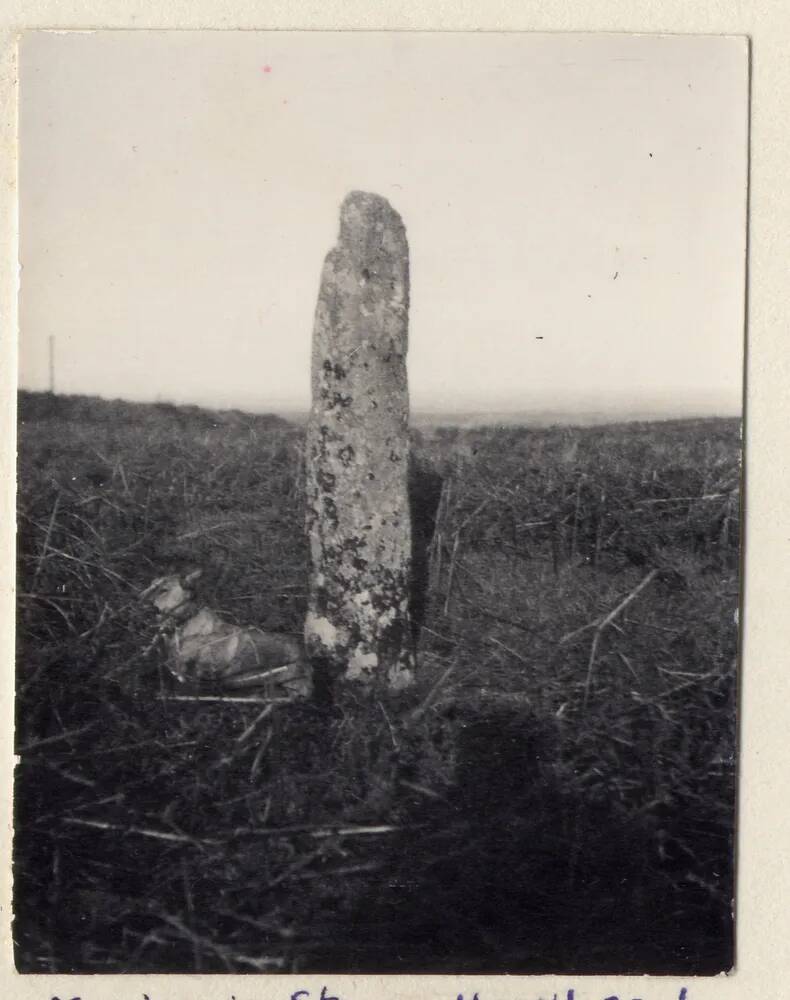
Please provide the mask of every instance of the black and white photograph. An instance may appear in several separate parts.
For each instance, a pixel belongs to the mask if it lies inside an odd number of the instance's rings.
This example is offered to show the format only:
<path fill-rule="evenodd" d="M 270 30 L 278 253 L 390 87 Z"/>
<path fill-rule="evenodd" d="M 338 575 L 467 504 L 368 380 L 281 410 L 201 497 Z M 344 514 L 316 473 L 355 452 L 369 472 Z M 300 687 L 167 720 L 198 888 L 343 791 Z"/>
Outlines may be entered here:
<path fill-rule="evenodd" d="M 19 43 L 19 361 L 12 939 L 20 974 L 402 974 L 715 976 L 737 968 L 735 865 L 739 714 L 749 86 L 748 39 L 723 35 L 98 30 L 24 32 Z"/>

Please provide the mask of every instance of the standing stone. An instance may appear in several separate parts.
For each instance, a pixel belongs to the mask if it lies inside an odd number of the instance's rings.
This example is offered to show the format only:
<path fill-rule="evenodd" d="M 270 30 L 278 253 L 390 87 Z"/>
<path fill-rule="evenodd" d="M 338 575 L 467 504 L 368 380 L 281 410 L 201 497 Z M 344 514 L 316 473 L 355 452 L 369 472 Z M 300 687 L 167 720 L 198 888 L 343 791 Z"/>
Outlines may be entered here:
<path fill-rule="evenodd" d="M 414 658 L 408 607 L 411 535 L 408 493 L 408 391 L 406 365 L 409 294 L 408 246 L 403 221 L 383 197 L 363 192 L 351 192 L 341 206 L 339 240 L 325 260 L 315 318 L 312 353 L 312 407 L 307 436 L 307 527 L 312 561 L 305 633 L 306 648 L 319 685 L 338 677 L 402 688 L 413 680 Z"/>

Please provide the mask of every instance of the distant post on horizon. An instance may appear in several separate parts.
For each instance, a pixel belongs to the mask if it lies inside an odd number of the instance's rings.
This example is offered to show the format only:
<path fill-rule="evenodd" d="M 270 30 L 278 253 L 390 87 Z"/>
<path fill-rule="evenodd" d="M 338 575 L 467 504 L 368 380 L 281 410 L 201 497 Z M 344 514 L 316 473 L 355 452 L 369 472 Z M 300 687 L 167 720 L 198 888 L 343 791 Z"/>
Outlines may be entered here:
<path fill-rule="evenodd" d="M 54 335 L 49 335 L 48 341 L 49 349 L 49 392 L 53 394 L 55 393 L 55 339 Z"/>
<path fill-rule="evenodd" d="M 411 528 L 408 491 L 409 445 L 409 409 L 406 365 L 409 297 L 409 254 L 404 223 L 385 198 L 357 190 L 346 197 L 341 208 L 339 240 L 325 260 L 315 317 L 312 352 L 312 406 L 306 438 L 306 523 L 311 559 L 305 641 L 317 691 L 339 678 L 381 688 L 400 689 L 413 681 L 414 654 L 409 615 Z"/>

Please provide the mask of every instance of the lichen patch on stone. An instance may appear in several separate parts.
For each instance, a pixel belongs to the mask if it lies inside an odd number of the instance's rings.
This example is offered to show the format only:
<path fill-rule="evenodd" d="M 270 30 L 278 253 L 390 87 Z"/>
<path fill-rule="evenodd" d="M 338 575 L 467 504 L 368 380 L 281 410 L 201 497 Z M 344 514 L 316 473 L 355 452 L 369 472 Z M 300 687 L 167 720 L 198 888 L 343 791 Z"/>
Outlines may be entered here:
<path fill-rule="evenodd" d="M 329 649 L 333 649 L 337 647 L 338 643 L 338 630 L 334 624 L 327 618 L 318 616 L 308 611 L 306 618 L 306 630 L 314 640 L 318 641 L 320 645 Z"/>

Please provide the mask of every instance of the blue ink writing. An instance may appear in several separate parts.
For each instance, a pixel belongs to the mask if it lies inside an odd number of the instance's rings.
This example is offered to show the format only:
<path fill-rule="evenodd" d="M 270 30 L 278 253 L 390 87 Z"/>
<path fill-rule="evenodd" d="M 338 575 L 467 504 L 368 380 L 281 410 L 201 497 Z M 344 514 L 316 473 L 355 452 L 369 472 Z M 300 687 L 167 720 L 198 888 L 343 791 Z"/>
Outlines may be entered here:
<path fill-rule="evenodd" d="M 302 989 L 297 991 L 292 994 L 290 1000 L 301 1000 L 301 998 L 307 998 L 311 996 L 310 991 Z M 328 993 L 327 987 L 323 985 L 318 1000 L 339 1000 L 339 998 Z"/>

